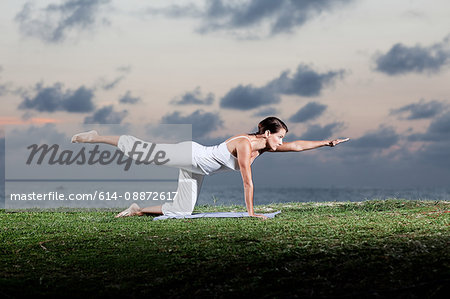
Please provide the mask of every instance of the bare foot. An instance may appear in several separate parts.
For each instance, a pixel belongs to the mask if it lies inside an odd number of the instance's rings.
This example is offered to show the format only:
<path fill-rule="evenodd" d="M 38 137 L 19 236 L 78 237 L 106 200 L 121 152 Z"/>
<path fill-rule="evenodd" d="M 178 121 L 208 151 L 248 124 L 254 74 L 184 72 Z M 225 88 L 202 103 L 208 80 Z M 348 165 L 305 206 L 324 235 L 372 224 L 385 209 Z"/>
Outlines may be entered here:
<path fill-rule="evenodd" d="M 95 130 L 91 130 L 91 131 L 79 133 L 80 134 L 73 135 L 72 139 L 71 140 L 72 143 L 88 143 L 93 142 L 94 138 L 99 136 L 98 132 Z"/>
<path fill-rule="evenodd" d="M 139 211 L 142 209 L 135 203 L 133 203 L 130 207 L 123 211 L 119 213 L 114 217 L 117 218 L 130 216 L 139 215 Z"/>

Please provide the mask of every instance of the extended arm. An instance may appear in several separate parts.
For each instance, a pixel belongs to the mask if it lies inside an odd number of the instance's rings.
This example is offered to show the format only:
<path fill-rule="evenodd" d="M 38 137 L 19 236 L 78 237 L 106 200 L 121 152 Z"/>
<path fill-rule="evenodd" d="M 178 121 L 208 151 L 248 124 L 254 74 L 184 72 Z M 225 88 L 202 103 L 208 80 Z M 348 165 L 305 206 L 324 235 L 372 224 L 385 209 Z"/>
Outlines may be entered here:
<path fill-rule="evenodd" d="M 281 152 L 294 151 L 298 152 L 307 150 L 314 149 L 325 146 L 330 146 L 332 147 L 343 142 L 349 141 L 349 137 L 344 139 L 327 140 L 319 141 L 297 140 L 292 142 L 288 142 L 283 144 L 276 149 L 276 152 Z"/>

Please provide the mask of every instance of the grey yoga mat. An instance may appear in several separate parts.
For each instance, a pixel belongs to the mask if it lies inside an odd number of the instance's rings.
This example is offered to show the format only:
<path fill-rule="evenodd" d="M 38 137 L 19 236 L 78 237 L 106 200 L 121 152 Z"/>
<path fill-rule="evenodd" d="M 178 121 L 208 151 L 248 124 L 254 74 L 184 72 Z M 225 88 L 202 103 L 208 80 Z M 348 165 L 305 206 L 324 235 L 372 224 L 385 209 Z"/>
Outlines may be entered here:
<path fill-rule="evenodd" d="M 245 217 L 249 217 L 249 216 L 247 212 L 214 212 L 212 213 L 201 213 L 182 216 L 167 216 L 165 215 L 156 217 L 152 220 L 176 219 L 182 219 L 203 218 L 232 218 Z M 274 218 L 277 214 L 281 213 L 281 211 L 277 211 L 277 212 L 261 214 L 266 216 L 269 218 Z"/>

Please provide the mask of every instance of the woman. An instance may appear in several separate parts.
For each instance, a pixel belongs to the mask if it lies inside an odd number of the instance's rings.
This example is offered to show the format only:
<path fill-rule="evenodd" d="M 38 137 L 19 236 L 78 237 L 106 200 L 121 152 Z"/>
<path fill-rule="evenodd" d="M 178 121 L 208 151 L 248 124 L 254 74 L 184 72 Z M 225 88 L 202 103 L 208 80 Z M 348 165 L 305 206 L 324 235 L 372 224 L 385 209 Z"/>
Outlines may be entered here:
<path fill-rule="evenodd" d="M 253 186 L 251 165 L 255 159 L 266 151 L 275 152 L 303 151 L 324 146 L 333 146 L 349 140 L 348 138 L 322 141 L 307 141 L 299 140 L 282 144 L 282 140 L 288 131 L 287 126 L 279 119 L 275 117 L 267 117 L 258 124 L 258 132 L 250 134 L 237 135 L 216 146 L 203 146 L 195 142 L 190 141 L 173 144 L 156 144 L 153 148 L 154 152 L 163 151 L 169 159 L 165 165 L 180 168 L 177 193 L 172 202 L 168 202 L 162 205 L 141 208 L 135 203 L 115 217 L 136 216 L 147 214 L 182 215 L 191 215 L 199 194 L 204 176 L 226 170 L 240 171 L 243 180 L 245 203 L 249 216 L 267 218 L 263 215 L 255 214 L 253 206 Z M 98 143 L 104 143 L 116 146 L 127 155 L 133 150 L 143 152 L 151 148 L 151 144 L 129 135 L 115 136 L 101 136 L 95 131 L 91 131 L 74 135 L 71 142 Z M 179 153 L 192 153 L 189 157 Z M 132 159 L 139 159 L 133 156 Z"/>

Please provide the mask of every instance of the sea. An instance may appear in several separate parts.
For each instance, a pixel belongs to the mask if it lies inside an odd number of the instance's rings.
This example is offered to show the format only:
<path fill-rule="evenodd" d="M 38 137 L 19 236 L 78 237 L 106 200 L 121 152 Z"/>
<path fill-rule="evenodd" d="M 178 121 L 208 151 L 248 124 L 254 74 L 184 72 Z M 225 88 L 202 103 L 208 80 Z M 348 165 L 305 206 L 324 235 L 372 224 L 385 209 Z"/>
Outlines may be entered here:
<path fill-rule="evenodd" d="M 317 188 L 295 187 L 261 187 L 255 188 L 254 197 L 254 201 L 256 205 L 276 203 L 301 202 L 344 202 L 348 201 L 353 202 L 372 200 L 398 199 L 415 200 L 446 201 L 450 201 L 450 188 L 405 188 L 401 189 L 395 188 L 343 188 L 339 187 Z M 205 186 L 202 190 L 197 203 L 203 205 L 228 205 L 233 204 L 240 205 L 244 205 L 244 197 L 243 188 L 238 187 L 212 186 Z"/>
<path fill-rule="evenodd" d="M 269 187 L 261 186 L 254 189 L 254 205 L 265 205 L 273 203 L 306 202 L 357 202 L 371 200 L 400 199 L 411 200 L 450 201 L 450 188 L 353 188 L 331 187 L 326 188 L 306 187 Z M 245 205 L 243 188 L 240 186 L 222 186 L 205 184 L 202 188 L 197 204 L 202 205 L 220 206 L 221 205 Z M 108 203 L 110 205 L 92 206 L 97 208 L 108 207 L 115 208 L 129 205 L 131 201 L 123 201 L 117 202 L 115 206 Z M 0 184 L 0 198 L 1 208 L 5 207 L 4 188 Z M 151 202 L 147 205 L 154 205 L 158 202 Z M 92 190 L 96 188 L 96 185 L 92 185 Z M 47 208 L 40 203 L 40 207 Z"/>

